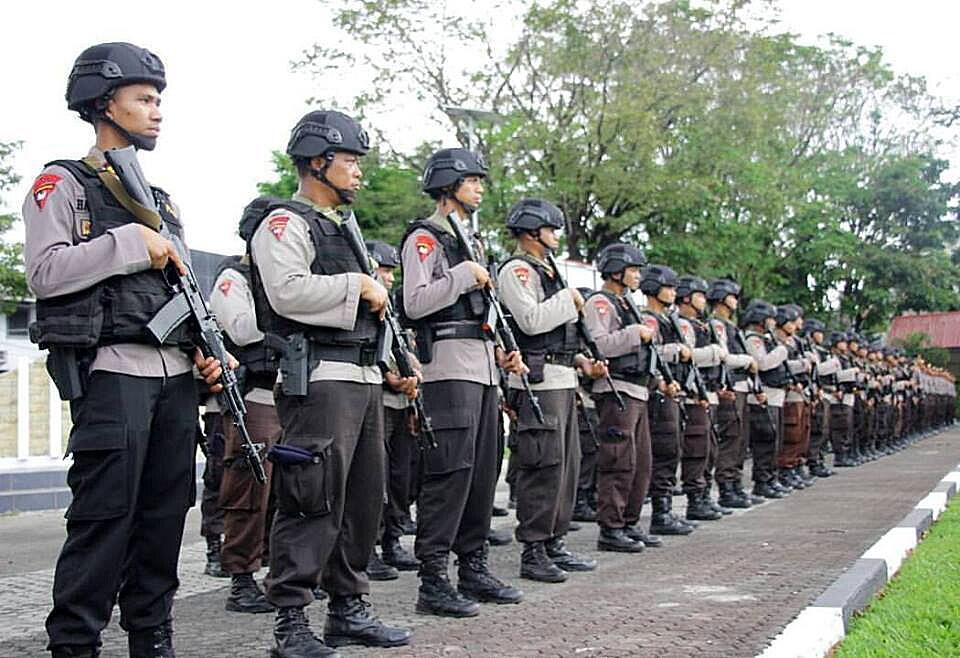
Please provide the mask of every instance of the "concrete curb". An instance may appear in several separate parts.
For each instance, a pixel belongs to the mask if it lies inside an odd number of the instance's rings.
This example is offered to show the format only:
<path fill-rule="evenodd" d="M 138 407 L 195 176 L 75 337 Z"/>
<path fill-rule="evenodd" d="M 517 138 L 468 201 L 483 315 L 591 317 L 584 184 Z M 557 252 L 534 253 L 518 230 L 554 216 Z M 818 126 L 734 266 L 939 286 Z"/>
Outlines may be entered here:
<path fill-rule="evenodd" d="M 917 545 L 926 531 L 945 509 L 948 502 L 957 492 L 960 481 L 960 465 L 956 465 L 899 523 L 887 532 L 809 606 L 784 628 L 758 658 L 821 658 L 827 655 L 845 635 L 852 617 L 867 607 L 874 597 L 898 571 L 904 559 Z"/>

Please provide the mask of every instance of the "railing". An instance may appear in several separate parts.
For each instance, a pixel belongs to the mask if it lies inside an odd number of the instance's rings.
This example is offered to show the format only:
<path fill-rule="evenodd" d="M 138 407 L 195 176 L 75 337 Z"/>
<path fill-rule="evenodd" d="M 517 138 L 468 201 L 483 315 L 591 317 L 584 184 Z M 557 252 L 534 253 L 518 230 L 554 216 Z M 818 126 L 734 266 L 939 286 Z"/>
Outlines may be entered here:
<path fill-rule="evenodd" d="M 58 460 L 63 456 L 69 421 L 65 422 L 66 405 L 60 400 L 56 387 L 45 373 L 43 360 L 33 360 L 23 355 L 15 358 L 16 368 L 0 376 L 7 379 L 0 391 L 0 414 L 6 415 L 15 409 L 15 421 L 12 417 L 0 418 L 0 465 L 15 466 L 34 465 L 54 459 Z"/>

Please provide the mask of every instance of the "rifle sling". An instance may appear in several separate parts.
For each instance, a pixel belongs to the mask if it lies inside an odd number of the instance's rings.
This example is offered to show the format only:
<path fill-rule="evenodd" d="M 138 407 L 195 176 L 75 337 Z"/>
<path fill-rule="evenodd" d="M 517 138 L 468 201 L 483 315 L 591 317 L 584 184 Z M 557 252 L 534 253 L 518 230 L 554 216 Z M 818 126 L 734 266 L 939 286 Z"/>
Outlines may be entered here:
<path fill-rule="evenodd" d="M 109 167 L 99 167 L 95 160 L 88 156 L 82 161 L 93 169 L 101 181 L 122 206 L 132 214 L 143 224 L 159 232 L 162 226 L 162 220 L 159 213 L 143 206 L 130 196 L 117 176 Z"/>

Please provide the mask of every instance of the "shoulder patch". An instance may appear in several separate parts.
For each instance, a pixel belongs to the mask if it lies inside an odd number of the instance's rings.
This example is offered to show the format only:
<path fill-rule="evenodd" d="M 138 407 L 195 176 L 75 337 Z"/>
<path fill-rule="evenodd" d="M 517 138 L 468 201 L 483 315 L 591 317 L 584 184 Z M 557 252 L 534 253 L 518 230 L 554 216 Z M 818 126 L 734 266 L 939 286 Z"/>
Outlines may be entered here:
<path fill-rule="evenodd" d="M 522 285 L 527 286 L 529 282 L 529 268 L 525 266 L 517 266 L 512 269 L 513 273 Z"/>
<path fill-rule="evenodd" d="M 605 316 L 610 310 L 610 304 L 608 300 L 602 296 L 598 296 L 598 300 L 594 302 L 597 314 L 601 316 Z"/>
<path fill-rule="evenodd" d="M 751 336 L 747 338 L 748 345 L 757 351 L 765 351 L 765 344 L 763 339 L 759 336 Z"/>
<path fill-rule="evenodd" d="M 281 240 L 287 225 L 290 219 L 288 215 L 275 215 L 270 218 L 268 222 L 268 229 L 274 236 L 277 240 Z"/>
<path fill-rule="evenodd" d="M 230 278 L 224 278 L 217 287 L 225 297 L 228 296 L 230 290 L 233 282 Z"/>
<path fill-rule="evenodd" d="M 41 174 L 35 181 L 32 187 L 32 193 L 34 201 L 39 209 L 43 211 L 46 201 L 55 189 L 57 184 L 62 180 L 62 177 L 55 174 L 46 173 L 48 174 Z"/>
<path fill-rule="evenodd" d="M 659 324 L 656 318 L 648 314 L 644 314 L 642 317 L 642 323 L 653 331 L 656 335 L 658 332 Z"/>
<path fill-rule="evenodd" d="M 428 233 L 423 233 L 416 236 L 415 241 L 415 246 L 420 262 L 425 261 L 435 249 L 437 243 L 435 238 Z"/>

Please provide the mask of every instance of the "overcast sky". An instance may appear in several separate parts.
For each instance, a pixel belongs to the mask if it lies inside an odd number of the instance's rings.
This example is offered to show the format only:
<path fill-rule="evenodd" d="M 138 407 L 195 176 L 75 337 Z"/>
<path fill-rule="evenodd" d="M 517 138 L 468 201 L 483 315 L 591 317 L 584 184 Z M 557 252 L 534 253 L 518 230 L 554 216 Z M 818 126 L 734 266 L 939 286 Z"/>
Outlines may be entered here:
<path fill-rule="evenodd" d="M 165 61 L 169 85 L 163 96 L 164 127 L 156 151 L 141 156 L 148 177 L 169 191 L 182 208 L 191 247 L 224 253 L 240 251 L 241 241 L 235 236 L 240 210 L 255 194 L 255 183 L 271 177 L 270 152 L 285 145 L 291 127 L 307 109 L 307 97 L 349 97 L 350 88 L 324 89 L 308 76 L 291 71 L 290 62 L 328 32 L 328 12 L 319 0 L 283 0 L 279 2 L 210 2 L 174 0 L 162 3 L 113 3 L 8 0 L 3 3 L 3 35 L 0 39 L 0 141 L 21 140 L 25 143 L 14 164 L 24 181 L 2 201 L 6 209 L 18 209 L 36 174 L 48 160 L 83 156 L 93 141 L 91 128 L 65 107 L 66 79 L 75 58 L 86 46 L 105 41 L 129 41 L 149 48 Z M 895 69 L 926 76 L 935 90 L 956 102 L 960 97 L 960 74 L 956 31 L 960 21 L 960 2 L 946 0 L 782 0 L 784 27 L 812 39 L 819 33 L 837 32 L 860 44 L 882 46 Z M 384 128 L 402 145 L 405 136 L 418 137 L 411 107 L 398 107 Z M 960 151 L 944 154 L 960 161 Z"/>

